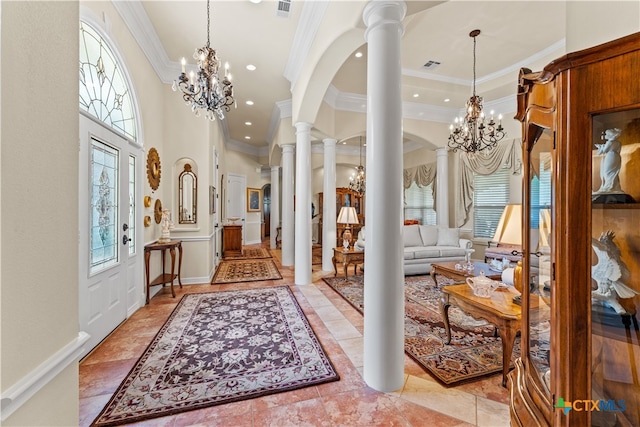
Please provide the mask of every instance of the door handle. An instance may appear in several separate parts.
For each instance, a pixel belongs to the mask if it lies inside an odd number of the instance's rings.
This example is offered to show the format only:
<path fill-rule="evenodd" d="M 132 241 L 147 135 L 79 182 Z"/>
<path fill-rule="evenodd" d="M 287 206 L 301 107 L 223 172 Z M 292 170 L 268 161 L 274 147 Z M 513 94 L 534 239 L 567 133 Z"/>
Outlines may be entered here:
<path fill-rule="evenodd" d="M 131 238 L 127 238 L 129 237 L 127 235 L 123 235 L 122 242 L 125 246 L 126 245 L 131 241 Z"/>
<path fill-rule="evenodd" d="M 127 232 L 125 231 L 127 231 L 129 227 L 128 228 L 128 224 L 124 223 L 123 226 L 123 231 Z"/>

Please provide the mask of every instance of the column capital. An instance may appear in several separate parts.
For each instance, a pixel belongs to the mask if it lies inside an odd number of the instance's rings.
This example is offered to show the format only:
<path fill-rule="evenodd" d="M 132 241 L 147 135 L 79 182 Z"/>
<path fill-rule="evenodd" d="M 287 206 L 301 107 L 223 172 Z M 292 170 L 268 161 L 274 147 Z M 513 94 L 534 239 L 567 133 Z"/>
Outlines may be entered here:
<path fill-rule="evenodd" d="M 435 150 L 438 157 L 444 156 L 448 156 L 449 149 L 447 148 L 449 147 L 440 147 L 442 148 L 438 148 Z"/>
<path fill-rule="evenodd" d="M 283 153 L 293 153 L 295 149 L 295 145 L 293 144 L 283 144 L 281 147 L 283 151 Z"/>
<path fill-rule="evenodd" d="M 280 166 L 278 165 L 274 166 L 271 166 L 271 172 L 279 172 Z"/>
<path fill-rule="evenodd" d="M 363 13 L 363 20 L 368 29 L 365 32 L 365 40 L 367 40 L 368 32 L 374 27 L 387 23 L 391 23 L 396 24 L 401 23 L 405 16 L 407 7 L 405 2 L 401 0 L 380 0 L 378 1 L 369 1 L 365 7 Z"/>
<path fill-rule="evenodd" d="M 311 130 L 312 126 L 312 124 L 308 122 L 296 122 L 295 125 L 297 133 L 300 132 L 307 132 Z"/>
<path fill-rule="evenodd" d="M 337 139 L 333 138 L 324 138 L 322 141 L 324 146 L 327 147 L 331 147 L 336 145 L 337 143 Z"/>

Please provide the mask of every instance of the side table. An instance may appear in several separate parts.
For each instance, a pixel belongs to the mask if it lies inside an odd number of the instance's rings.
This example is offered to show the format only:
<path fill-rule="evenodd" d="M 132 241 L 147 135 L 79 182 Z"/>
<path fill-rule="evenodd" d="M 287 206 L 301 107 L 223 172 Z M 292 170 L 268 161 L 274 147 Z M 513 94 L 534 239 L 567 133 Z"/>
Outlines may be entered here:
<path fill-rule="evenodd" d="M 336 277 L 338 273 L 337 268 L 337 263 L 342 263 L 344 271 L 345 279 L 347 276 L 347 271 L 349 263 L 354 265 L 354 275 L 357 275 L 357 264 L 364 263 L 364 251 L 358 250 L 354 250 L 353 247 L 347 250 L 341 248 L 334 248 L 334 255 L 332 258 L 335 274 Z"/>
<path fill-rule="evenodd" d="M 149 304 L 149 290 L 151 286 L 162 284 L 163 288 L 166 283 L 170 283 L 172 295 L 175 299 L 175 292 L 173 286 L 173 282 L 177 277 L 180 288 L 182 288 L 181 277 L 180 277 L 182 258 L 181 240 L 173 240 L 166 243 L 161 243 L 157 242 L 149 244 L 144 247 L 146 276 L 146 304 Z M 151 253 L 153 251 L 161 251 L 162 265 L 162 274 L 150 282 L 150 266 L 149 262 Z M 165 274 L 165 256 L 167 248 L 170 252 L 171 258 L 171 274 Z M 175 273 L 175 269 L 176 247 L 179 253 L 178 262 L 177 274 Z"/>

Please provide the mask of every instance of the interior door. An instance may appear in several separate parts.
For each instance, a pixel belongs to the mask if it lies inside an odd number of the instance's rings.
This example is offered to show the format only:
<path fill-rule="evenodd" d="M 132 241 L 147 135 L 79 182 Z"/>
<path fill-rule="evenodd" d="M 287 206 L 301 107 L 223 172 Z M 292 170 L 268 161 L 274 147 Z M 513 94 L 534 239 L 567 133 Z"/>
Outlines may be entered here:
<path fill-rule="evenodd" d="M 137 225 L 137 207 L 142 160 L 141 150 L 132 146 L 126 139 L 81 114 L 80 123 L 79 221 L 80 230 L 79 257 L 79 310 L 80 328 L 91 336 L 86 349 L 87 353 L 100 342 L 124 320 L 140 306 L 142 295 L 142 260 L 141 254 L 142 230 Z"/>
<path fill-rule="evenodd" d="M 244 225 L 246 206 L 246 178 L 244 175 L 228 174 L 227 183 L 227 198 L 226 202 L 227 208 L 226 210 L 227 218 L 239 218 L 243 225 L 242 232 L 242 245 L 245 241 L 245 229 Z"/>

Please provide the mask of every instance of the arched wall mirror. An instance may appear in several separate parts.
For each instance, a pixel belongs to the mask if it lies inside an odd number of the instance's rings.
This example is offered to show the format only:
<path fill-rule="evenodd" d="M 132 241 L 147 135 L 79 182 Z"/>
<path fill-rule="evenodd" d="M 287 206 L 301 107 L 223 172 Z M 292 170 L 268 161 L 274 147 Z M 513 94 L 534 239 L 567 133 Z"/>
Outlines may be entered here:
<path fill-rule="evenodd" d="M 190 163 L 184 163 L 184 169 L 180 174 L 178 178 L 179 189 L 178 193 L 179 201 L 178 220 L 179 224 L 197 224 L 197 179 L 196 175 L 192 170 Z"/>

